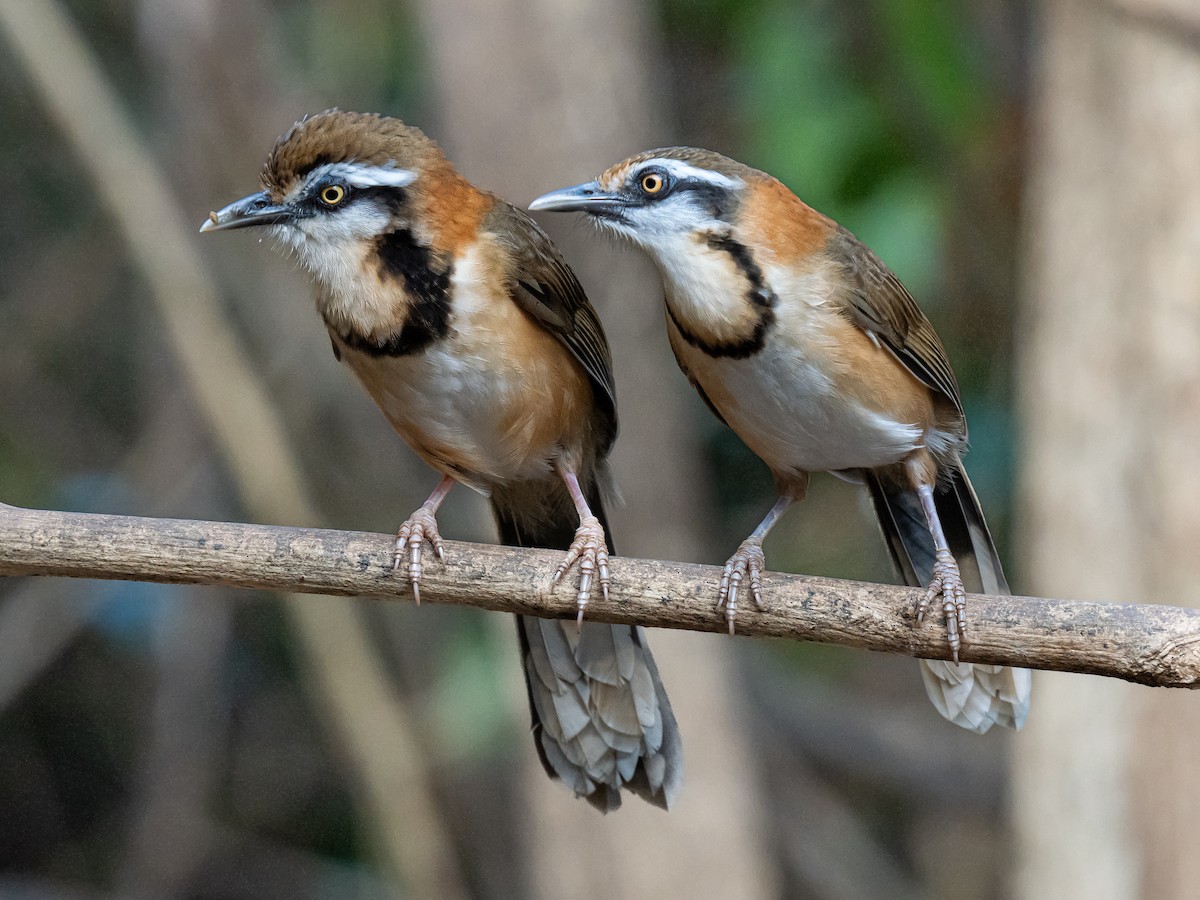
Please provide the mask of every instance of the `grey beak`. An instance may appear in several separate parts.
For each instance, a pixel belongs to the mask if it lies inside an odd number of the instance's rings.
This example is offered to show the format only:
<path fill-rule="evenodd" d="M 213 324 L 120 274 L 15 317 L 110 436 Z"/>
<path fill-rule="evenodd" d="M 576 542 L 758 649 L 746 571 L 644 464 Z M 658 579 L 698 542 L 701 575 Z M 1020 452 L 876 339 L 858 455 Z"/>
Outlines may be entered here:
<path fill-rule="evenodd" d="M 210 213 L 208 218 L 200 227 L 200 232 L 207 232 L 247 227 L 279 224 L 292 219 L 292 213 L 287 207 L 274 204 L 265 192 L 259 192 L 238 200 L 215 212 Z"/>
<path fill-rule="evenodd" d="M 586 183 L 546 193 L 530 203 L 528 208 L 533 211 L 581 211 L 600 215 L 616 213 L 628 203 L 618 195 L 602 190 L 596 181 Z"/>

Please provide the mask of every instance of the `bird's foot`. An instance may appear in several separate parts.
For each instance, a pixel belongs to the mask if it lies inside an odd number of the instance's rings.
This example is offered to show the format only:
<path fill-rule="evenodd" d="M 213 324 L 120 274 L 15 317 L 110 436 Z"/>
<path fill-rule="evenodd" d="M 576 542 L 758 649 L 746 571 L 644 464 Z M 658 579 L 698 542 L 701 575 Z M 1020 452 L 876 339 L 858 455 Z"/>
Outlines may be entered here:
<path fill-rule="evenodd" d="M 429 542 L 440 562 L 445 560 L 444 544 L 439 532 L 434 513 L 425 505 L 418 509 L 402 524 L 397 533 L 393 555 L 392 566 L 393 572 L 398 572 L 406 555 L 408 559 L 408 577 L 413 589 L 415 602 L 419 605 L 420 601 L 419 589 L 422 572 L 422 549 L 425 542 Z"/>
<path fill-rule="evenodd" d="M 594 580 L 598 580 L 604 600 L 608 599 L 610 583 L 609 568 L 609 554 L 603 526 L 595 516 L 586 516 L 581 521 L 565 557 L 551 579 L 556 584 L 578 562 L 580 574 L 577 597 L 577 626 L 580 627 L 589 601 Z"/>
<path fill-rule="evenodd" d="M 962 640 L 966 638 L 965 604 L 965 588 L 956 562 L 948 550 L 938 550 L 932 576 L 926 591 L 919 601 L 916 610 L 918 623 L 922 622 L 930 603 L 941 594 L 943 599 L 942 606 L 946 621 L 947 638 L 956 664 L 959 660 L 959 652 Z"/>
<path fill-rule="evenodd" d="M 763 605 L 761 591 L 761 576 L 765 566 L 765 556 L 759 539 L 748 538 L 741 544 L 736 552 L 727 562 L 722 573 L 718 596 L 718 609 L 724 609 L 730 635 L 734 635 L 738 594 L 743 581 L 748 579 L 750 592 L 756 606 L 761 609 Z"/>

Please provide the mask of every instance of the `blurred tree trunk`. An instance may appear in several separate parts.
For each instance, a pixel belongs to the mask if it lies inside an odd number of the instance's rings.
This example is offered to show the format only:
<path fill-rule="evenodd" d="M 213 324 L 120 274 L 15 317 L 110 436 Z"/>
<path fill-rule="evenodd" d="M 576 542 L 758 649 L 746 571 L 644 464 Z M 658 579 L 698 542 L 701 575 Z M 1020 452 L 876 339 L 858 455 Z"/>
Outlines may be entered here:
<path fill-rule="evenodd" d="M 219 700 L 220 675 L 230 636 L 231 604 L 201 596 L 199 591 L 190 587 L 177 603 L 156 618 L 156 673 L 154 708 L 150 718 L 149 741 L 132 811 L 129 845 L 117 879 L 117 894 L 133 900 L 186 896 L 187 887 L 212 850 L 213 834 L 208 811 L 215 787 L 219 784 L 219 753 L 228 738 L 228 709 Z"/>
<path fill-rule="evenodd" d="M 1024 355 L 1021 372 L 1025 423 L 1024 536 L 1029 591 L 1052 596 L 1200 605 L 1200 184 L 1200 6 L 1163 0 L 1062 0 L 1042 5 L 1042 56 L 1035 79 L 1035 128 L 1029 189 Z M 1079 677 L 1039 675 L 1028 730 L 1015 744 L 1015 812 L 1018 835 L 1017 896 L 1194 898 L 1200 874 L 1193 838 L 1200 783 L 1194 748 L 1200 744 L 1200 702 L 1187 692 L 1154 691 Z"/>
<path fill-rule="evenodd" d="M 587 180 L 612 163 L 639 150 L 668 143 L 669 104 L 653 86 L 649 71 L 655 25 L 647 9 L 633 0 L 532 0 L 428 0 L 421 4 L 442 120 L 429 125 L 467 176 L 521 206 L 547 189 Z M 685 787 L 677 809 L 665 815 L 632 797 L 616 815 L 603 818 L 547 781 L 529 751 L 530 839 L 535 882 L 543 896 L 598 897 L 647 896 L 765 896 L 773 882 L 757 775 L 729 686 L 734 677 L 725 640 L 656 631 L 650 639 L 682 729 L 685 749 Z M 671 358 L 665 336 L 658 278 L 640 254 L 616 248 L 571 220 L 545 220 L 601 314 L 613 348 L 621 427 L 613 461 L 627 504 L 610 511 L 617 551 L 630 555 L 689 560 L 704 559 L 705 483 L 687 420 L 696 403 Z"/>

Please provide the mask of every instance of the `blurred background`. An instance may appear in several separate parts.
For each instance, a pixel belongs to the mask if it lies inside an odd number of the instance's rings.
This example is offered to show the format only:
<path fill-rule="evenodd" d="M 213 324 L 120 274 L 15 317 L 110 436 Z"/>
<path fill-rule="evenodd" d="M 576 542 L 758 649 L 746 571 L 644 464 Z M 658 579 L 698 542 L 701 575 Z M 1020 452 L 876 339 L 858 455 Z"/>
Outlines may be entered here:
<path fill-rule="evenodd" d="M 194 233 L 208 211 L 255 189 L 265 151 L 299 115 L 333 106 L 396 115 L 428 131 L 469 178 L 521 205 L 647 147 L 686 143 L 719 150 L 772 173 L 869 243 L 903 279 L 941 333 L 962 384 L 974 448 L 967 462 L 1018 593 L 1176 604 L 1200 604 L 1200 10 L 1188 0 L 1064 0 L 1048 4 L 937 0 L 405 0 L 0 0 L 0 502 L 33 507 L 392 531 L 436 483 L 332 358 L 305 281 L 266 241 Z M 1194 897 L 1200 870 L 1191 840 L 1200 797 L 1197 698 L 1078 676 L 1037 676 L 1030 723 L 1022 734 L 968 735 L 940 719 L 926 700 L 914 661 L 822 646 L 655 632 L 651 640 L 681 724 L 688 766 L 683 797 L 669 815 L 635 801 L 604 818 L 544 777 L 534 757 L 511 622 L 471 610 L 296 598 L 205 588 L 11 578 L 0 582 L 0 896 L 37 898 L 630 897 Z M 623 430 L 613 460 L 627 502 L 612 513 L 614 545 L 624 555 L 720 563 L 773 502 L 766 468 L 708 414 L 674 366 L 662 330 L 658 278 L 642 258 L 564 217 L 545 219 L 599 310 L 613 345 Z M 855 488 L 823 476 L 766 545 L 772 569 L 894 581 L 864 498 Z M 448 539 L 493 540 L 482 501 L 458 490 L 439 516 Z"/>

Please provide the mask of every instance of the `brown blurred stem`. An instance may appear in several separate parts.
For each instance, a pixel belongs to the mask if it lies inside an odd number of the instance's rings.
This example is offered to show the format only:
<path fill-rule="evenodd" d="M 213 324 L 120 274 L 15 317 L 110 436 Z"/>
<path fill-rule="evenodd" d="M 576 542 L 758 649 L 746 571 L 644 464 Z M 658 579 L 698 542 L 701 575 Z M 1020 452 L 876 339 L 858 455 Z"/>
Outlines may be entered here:
<path fill-rule="evenodd" d="M 28 510 L 0 505 L 0 575 L 46 575 L 220 585 L 299 592 L 411 600 L 411 588 L 391 572 L 392 535 L 288 527 Z M 1200 609 L 973 594 L 968 599 L 969 642 L 963 653 L 964 660 L 1108 676 L 1153 686 L 1200 687 Z M 772 573 L 763 578 L 767 609 L 743 608 L 737 625 L 741 634 L 824 642 L 925 658 L 947 658 L 946 641 L 939 621 L 916 627 L 913 610 L 920 591 L 904 587 Z M 448 541 L 446 564 L 432 563 L 423 575 L 422 597 L 428 601 L 545 617 L 573 617 L 575 598 L 569 589 L 553 591 L 549 580 L 561 553 Z M 593 620 L 699 631 L 722 631 L 725 621 L 714 604 L 720 568 L 690 564 L 620 558 L 614 560 L 611 599 L 593 598 L 587 614 Z M 302 605 L 329 608 L 339 604 L 314 602 Z"/>
<path fill-rule="evenodd" d="M 282 521 L 320 520 L 281 422 L 244 348 L 222 313 L 219 294 L 196 250 L 195 221 L 184 221 L 163 176 L 105 76 L 59 4 L 42 0 L 0 1 L 0 30 L 90 179 L 87 187 L 97 192 L 109 210 L 148 286 L 172 351 L 247 509 L 257 517 Z M 466 895 L 453 847 L 433 795 L 425 759 L 396 692 L 392 691 L 361 619 L 351 605 L 284 602 L 312 683 L 353 767 L 371 834 L 386 865 L 419 896 L 457 897 Z"/>

